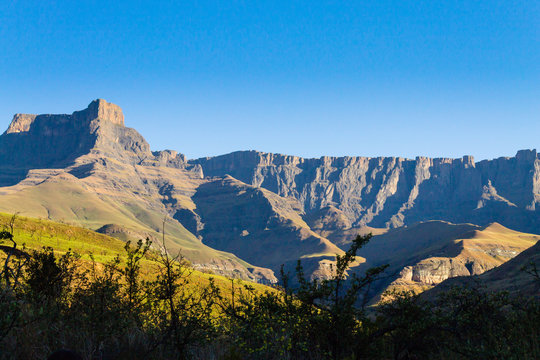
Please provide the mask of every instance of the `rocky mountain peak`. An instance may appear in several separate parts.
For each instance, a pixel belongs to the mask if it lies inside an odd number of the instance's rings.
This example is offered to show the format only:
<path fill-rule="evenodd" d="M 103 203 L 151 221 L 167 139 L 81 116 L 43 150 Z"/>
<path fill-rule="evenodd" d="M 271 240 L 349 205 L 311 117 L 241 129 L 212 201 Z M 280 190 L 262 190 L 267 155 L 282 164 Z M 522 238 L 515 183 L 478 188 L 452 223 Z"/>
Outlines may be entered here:
<path fill-rule="evenodd" d="M 22 114 L 16 114 L 7 130 L 0 138 L 0 163 L 7 167 L 21 169 L 20 173 L 24 175 L 24 169 L 31 168 L 64 167 L 83 155 L 91 154 L 98 157 L 110 157 L 128 163 L 139 163 L 147 159 L 154 159 L 149 146 L 142 136 L 134 130 L 124 126 L 124 116 L 122 110 L 119 106 L 102 99 L 98 99 L 91 102 L 86 109 L 68 114 L 44 114 L 40 115 Z M 1 176 L 7 184 L 17 181 L 21 176 Z"/>
<path fill-rule="evenodd" d="M 106 158 L 130 165 L 145 165 L 181 168 L 186 167 L 186 160 L 184 155 L 171 150 L 152 152 L 148 143 L 137 131 L 124 125 L 124 114 L 119 106 L 102 99 L 96 99 L 90 103 L 86 109 L 67 114 L 44 114 L 40 115 L 16 114 L 6 132 L 0 136 L 0 186 L 14 185 L 26 175 L 28 169 L 43 168 L 63 168 L 76 165 L 81 169 L 76 171 L 79 176 L 83 176 L 94 167 L 86 165 Z"/>
<path fill-rule="evenodd" d="M 532 150 L 527 149 L 525 150 L 519 150 L 516 155 L 516 158 L 518 162 L 528 163 L 533 162 L 538 158 L 536 149 L 532 149 Z"/>
<path fill-rule="evenodd" d="M 81 114 L 79 115 L 85 114 L 89 120 L 98 119 L 103 121 L 107 121 L 116 125 L 124 126 L 124 117 L 122 109 L 116 104 L 110 103 L 103 99 L 96 99 L 90 103 L 88 107 L 84 111 L 76 112 L 72 115 Z"/>

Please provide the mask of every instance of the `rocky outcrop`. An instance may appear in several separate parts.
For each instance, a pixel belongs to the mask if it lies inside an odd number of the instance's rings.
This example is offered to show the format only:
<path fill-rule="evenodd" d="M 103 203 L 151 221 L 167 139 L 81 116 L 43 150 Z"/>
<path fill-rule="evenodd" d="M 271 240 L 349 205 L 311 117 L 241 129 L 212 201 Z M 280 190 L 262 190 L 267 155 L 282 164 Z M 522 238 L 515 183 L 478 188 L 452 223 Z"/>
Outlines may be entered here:
<path fill-rule="evenodd" d="M 72 165 L 74 161 L 84 155 L 92 155 L 91 163 L 95 162 L 95 158 L 112 158 L 129 164 L 161 166 L 181 168 L 186 165 L 184 156 L 174 151 L 151 152 L 149 144 L 136 130 L 124 126 L 124 116 L 120 107 L 102 99 L 98 99 L 91 102 L 87 109 L 69 114 L 55 115 L 40 115 L 16 114 L 7 130 L 0 138 L 0 167 L 5 167 L 11 169 L 0 177 L 0 186 L 12 185 L 23 179 L 27 170 L 38 168 L 59 168 Z"/>
<path fill-rule="evenodd" d="M 469 224 L 454 224 L 438 221 L 431 221 L 389 231 L 385 235 L 376 236 L 365 247 L 360 250 L 360 255 L 367 259 L 367 263 L 361 266 L 361 270 L 374 266 L 389 264 L 388 277 L 375 285 L 379 292 L 386 290 L 412 290 L 421 291 L 454 277 L 479 275 L 500 265 L 513 258 L 539 241 L 540 235 L 520 233 L 506 228 L 496 222 L 485 227 Z"/>
<path fill-rule="evenodd" d="M 517 152 L 516 156 L 512 158 L 503 157 L 489 161 L 484 161 L 477 163 L 480 170 L 483 184 L 490 182 L 497 191 L 498 195 L 520 208 L 531 211 L 535 211 L 540 202 L 540 157 L 535 150 L 522 150 Z"/>
<path fill-rule="evenodd" d="M 147 239 L 155 243 L 157 239 L 150 233 L 138 231 L 131 230 L 121 225 L 115 224 L 107 224 L 94 231 L 99 233 L 120 239 L 124 241 L 136 241 L 140 240 Z"/>
<path fill-rule="evenodd" d="M 73 116 L 79 116 L 81 117 L 86 116 L 89 121 L 96 119 L 102 120 L 112 124 L 124 127 L 124 117 L 122 109 L 118 105 L 110 103 L 102 99 L 98 99 L 92 102 L 91 102 L 87 109 L 80 112 L 75 112 Z"/>
<path fill-rule="evenodd" d="M 15 133 L 28 132 L 30 128 L 36 117 L 36 115 L 28 114 L 15 114 L 12 121 L 9 126 L 5 133 L 6 134 L 11 134 Z"/>
<path fill-rule="evenodd" d="M 331 157 L 311 159 L 252 151 L 238 152 L 216 157 L 193 160 L 189 163 L 200 165 L 205 176 L 223 176 L 228 174 L 246 183 L 267 189 L 284 197 L 293 197 L 299 201 L 308 217 L 331 205 L 344 214 L 353 227 L 391 228 L 433 219 L 455 222 L 471 222 L 483 225 L 496 221 L 513 228 L 525 231 L 540 233 L 540 214 L 537 210 L 540 199 L 540 159 L 535 150 L 518 151 L 515 158 L 503 158 L 475 163 L 471 155 L 458 159 L 417 157 L 413 160 L 401 158 Z"/>
<path fill-rule="evenodd" d="M 156 162 L 155 165 L 158 166 L 163 166 L 174 167 L 179 168 L 185 166 L 186 162 L 185 154 L 184 155 L 172 150 L 164 150 L 160 151 L 152 152 Z"/>
<path fill-rule="evenodd" d="M 470 286 L 487 292 L 506 291 L 515 296 L 520 296 L 524 298 L 533 297 L 540 300 L 540 275 L 537 269 L 540 269 L 540 241 L 537 244 L 525 250 L 507 262 L 488 271 L 479 275 L 469 276 L 461 276 L 449 278 L 437 286 L 423 294 L 422 297 L 428 299 L 434 299 L 439 294 L 457 286 Z"/>

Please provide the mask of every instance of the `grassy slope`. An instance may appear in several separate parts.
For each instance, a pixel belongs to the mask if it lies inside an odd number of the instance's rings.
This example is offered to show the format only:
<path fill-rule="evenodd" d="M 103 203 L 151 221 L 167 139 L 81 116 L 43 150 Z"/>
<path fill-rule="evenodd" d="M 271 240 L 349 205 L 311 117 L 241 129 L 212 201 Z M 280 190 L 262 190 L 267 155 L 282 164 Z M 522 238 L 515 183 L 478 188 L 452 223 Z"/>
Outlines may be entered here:
<path fill-rule="evenodd" d="M 431 221 L 413 225 L 407 228 L 396 229 L 380 236 L 376 236 L 368 246 L 361 251 L 361 255 L 365 256 L 371 264 L 387 263 L 391 265 L 389 272 L 395 274 L 394 281 L 387 289 L 400 290 L 411 290 L 419 292 L 432 288 L 435 284 L 408 280 L 401 278 L 398 274 L 406 265 L 424 269 L 423 271 L 437 276 L 439 266 L 452 266 L 457 273 L 451 276 L 464 275 L 465 264 L 475 262 L 475 273 L 500 266 L 521 252 L 531 247 L 540 240 L 540 235 L 517 232 L 495 223 L 485 227 L 469 224 L 455 224 L 439 221 Z"/>
<path fill-rule="evenodd" d="M 94 256 L 97 263 L 103 264 L 112 261 L 118 254 L 123 260 L 125 252 L 124 248 L 125 243 L 118 239 L 76 226 L 39 219 L 17 216 L 15 224 L 14 238 L 20 249 L 23 245 L 30 250 L 36 250 L 46 246 L 52 247 L 56 254 L 62 254 L 70 250 L 79 253 L 84 261 L 90 261 L 90 253 Z M 192 282 L 203 285 L 208 284 L 211 277 L 226 295 L 231 292 L 231 279 L 223 276 L 199 272 L 194 270 L 192 274 Z M 156 271 L 157 263 L 150 258 L 144 260 L 142 264 L 142 273 L 148 276 Z M 0 228 L 7 225 L 12 215 L 0 212 Z M 263 291 L 271 288 L 259 284 L 234 280 L 242 284 L 249 284 L 257 290 Z M 5 255 L 0 251 L 0 256 Z"/>
<path fill-rule="evenodd" d="M 33 186 L 24 188 L 19 191 L 15 191 L 4 194 L 0 197 L 0 211 L 11 213 L 17 212 L 25 216 L 55 220 L 92 229 L 97 229 L 105 224 L 119 224 L 128 228 L 141 231 L 157 238 L 161 237 L 159 231 L 162 227 L 163 215 L 155 211 L 139 206 L 135 200 L 130 204 L 122 203 L 109 198 L 104 200 L 67 173 Z M 167 228 L 167 235 L 168 246 L 171 250 L 180 251 L 193 262 L 207 262 L 214 258 L 223 259 L 231 259 L 249 268 L 249 264 L 233 255 L 212 249 L 204 245 L 177 221 L 173 221 Z"/>
<path fill-rule="evenodd" d="M 488 291 L 507 291 L 514 295 L 533 296 L 540 299 L 540 278 L 535 277 L 533 273 L 525 271 L 524 266 L 530 269 L 531 264 L 535 264 L 536 268 L 540 270 L 540 241 L 535 245 L 524 251 L 514 258 L 499 266 L 491 270 L 480 275 L 468 277 L 457 277 L 448 279 L 432 289 L 426 292 L 424 296 L 429 299 L 434 297 L 438 294 L 455 286 L 470 286 L 475 287 L 479 286 Z"/>

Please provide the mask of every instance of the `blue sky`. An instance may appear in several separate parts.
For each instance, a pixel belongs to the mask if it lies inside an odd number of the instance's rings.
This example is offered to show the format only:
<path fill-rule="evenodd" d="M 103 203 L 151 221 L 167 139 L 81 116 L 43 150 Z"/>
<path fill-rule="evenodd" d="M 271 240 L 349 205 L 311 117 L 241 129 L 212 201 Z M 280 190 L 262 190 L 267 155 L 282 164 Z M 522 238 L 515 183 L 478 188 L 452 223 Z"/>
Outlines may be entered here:
<path fill-rule="evenodd" d="M 127 125 L 136 128 L 150 143 L 154 150 L 171 148 L 192 158 L 252 149 L 311 157 L 330 155 L 459 157 L 468 153 L 480 159 L 514 155 L 517 149 L 540 147 L 540 1 L 435 1 L 431 0 L 323 1 L 13 1 L 0 2 L 0 128 L 6 129 L 14 113 L 67 113 L 84 108 L 94 98 L 104 98 L 123 107 Z"/>

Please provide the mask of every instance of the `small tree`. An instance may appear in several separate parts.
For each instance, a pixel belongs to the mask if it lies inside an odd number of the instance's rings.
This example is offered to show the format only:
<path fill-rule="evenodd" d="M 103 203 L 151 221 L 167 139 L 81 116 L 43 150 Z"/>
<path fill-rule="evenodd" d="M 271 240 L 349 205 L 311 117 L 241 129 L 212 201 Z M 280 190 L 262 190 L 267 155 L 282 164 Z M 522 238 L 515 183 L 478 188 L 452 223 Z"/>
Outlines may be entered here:
<path fill-rule="evenodd" d="M 358 358 L 362 355 L 364 349 L 360 345 L 365 342 L 361 340 L 365 334 L 361 325 L 365 325 L 369 320 L 365 315 L 365 307 L 368 303 L 370 286 L 388 266 L 385 265 L 368 269 L 362 276 L 350 270 L 351 265 L 355 262 L 357 251 L 371 240 L 373 234 L 368 234 L 363 236 L 359 235 L 355 238 L 349 250 L 344 255 L 336 255 L 335 271 L 330 279 L 310 281 L 306 280 L 299 260 L 296 272 L 301 287 L 296 291 L 297 298 L 304 303 L 319 310 L 312 317 L 317 321 L 312 328 L 317 332 L 321 349 L 326 349 L 326 353 L 333 359 L 340 359 L 354 355 Z M 352 274 L 348 275 L 349 270 Z"/>
<path fill-rule="evenodd" d="M 70 290 L 78 264 L 76 262 L 81 256 L 75 253 L 70 250 L 59 257 L 56 257 L 51 247 L 45 247 L 40 251 L 33 251 L 26 267 L 26 282 L 30 295 L 35 297 L 38 300 L 44 300 L 48 302 L 58 300 L 67 294 Z"/>
<path fill-rule="evenodd" d="M 12 246 L 0 245 L 1 248 L 6 254 L 6 259 L 4 260 L 4 264 L 0 280 L 1 282 L 3 280 L 7 289 L 15 290 L 18 285 L 19 280 L 22 275 L 22 271 L 29 257 L 27 253 L 22 250 L 18 249 L 18 245 L 14 236 L 14 228 L 17 214 L 14 214 L 0 232 L 0 244 L 7 242 Z"/>
<path fill-rule="evenodd" d="M 125 305 L 127 312 L 139 327 L 143 326 L 143 320 L 144 314 L 148 309 L 148 291 L 145 291 L 146 282 L 142 280 L 140 272 L 141 268 L 140 262 L 147 254 L 151 245 L 151 241 L 147 238 L 145 242 L 139 240 L 134 248 L 131 246 L 131 242 L 127 241 L 124 248 L 126 252 L 126 262 L 124 266 L 119 268 L 124 283 L 123 290 L 123 298 L 126 304 Z"/>
<path fill-rule="evenodd" d="M 325 358 L 340 359 L 353 357 L 360 358 L 365 350 L 366 324 L 370 321 L 365 315 L 365 308 L 371 283 L 385 270 L 386 265 L 370 269 L 362 276 L 355 275 L 350 266 L 356 261 L 356 252 L 371 239 L 370 235 L 357 236 L 349 250 L 344 255 L 337 255 L 334 270 L 330 279 L 322 280 L 307 280 L 300 260 L 295 271 L 299 285 L 296 289 L 290 286 L 289 275 L 281 270 L 282 288 L 275 292 L 256 293 L 249 287 L 244 287 L 245 291 L 236 296 L 233 290 L 233 299 L 222 307 L 231 322 L 229 331 L 233 333 L 234 340 L 241 353 L 238 357 L 252 359 L 272 359 L 281 358 L 312 359 Z"/>

